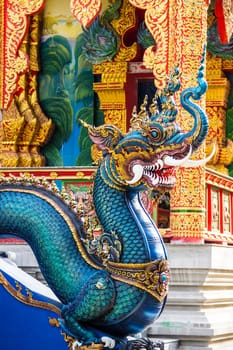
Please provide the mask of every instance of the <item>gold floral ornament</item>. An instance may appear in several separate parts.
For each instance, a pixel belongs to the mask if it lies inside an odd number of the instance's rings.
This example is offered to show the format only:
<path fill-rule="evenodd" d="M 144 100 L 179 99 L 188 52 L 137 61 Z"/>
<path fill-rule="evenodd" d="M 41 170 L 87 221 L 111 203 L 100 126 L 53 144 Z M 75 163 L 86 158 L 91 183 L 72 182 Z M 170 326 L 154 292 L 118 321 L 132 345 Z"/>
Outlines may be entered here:
<path fill-rule="evenodd" d="M 26 55 L 18 49 L 28 28 L 28 22 L 27 17 L 41 10 L 45 3 L 44 0 L 25 1 L 9 0 L 0 3 L 1 24 L 4 29 L 5 36 L 4 37 L 0 44 L 0 64 L 1 68 L 0 81 L 0 109 L 7 109 L 13 97 L 13 93 L 15 92 L 20 74 L 23 74 L 28 68 L 29 62 Z"/>
<path fill-rule="evenodd" d="M 168 292 L 168 286 L 170 278 L 170 271 L 168 261 L 164 259 L 156 260 L 148 263 L 134 264 L 116 263 L 108 260 L 106 268 L 111 274 L 112 278 L 116 280 L 122 281 L 131 285 L 136 286 L 152 295 L 156 300 L 161 301 L 165 298 Z"/>
<path fill-rule="evenodd" d="M 71 12 L 76 19 L 85 27 L 89 26 L 95 19 L 98 15 L 101 9 L 102 5 L 101 1 L 99 0 L 71 0 L 70 4 Z"/>
<path fill-rule="evenodd" d="M 148 29 L 152 35 L 156 43 L 156 49 L 154 45 L 147 48 L 144 54 L 143 62 L 146 68 L 152 69 L 155 79 L 155 84 L 157 88 L 161 88 L 165 87 L 168 70 L 168 64 L 167 60 L 169 47 L 169 0 L 149 0 L 145 1 L 141 0 L 129 0 L 131 4 L 141 9 L 146 10 L 145 15 L 145 22 Z"/>

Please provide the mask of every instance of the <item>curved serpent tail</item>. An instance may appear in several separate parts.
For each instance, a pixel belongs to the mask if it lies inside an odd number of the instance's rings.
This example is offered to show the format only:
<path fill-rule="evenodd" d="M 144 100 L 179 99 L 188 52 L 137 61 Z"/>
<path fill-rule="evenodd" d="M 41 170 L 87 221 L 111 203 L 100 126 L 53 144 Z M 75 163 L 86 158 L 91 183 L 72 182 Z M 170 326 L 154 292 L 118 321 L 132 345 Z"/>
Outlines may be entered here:
<path fill-rule="evenodd" d="M 93 262 L 84 249 L 81 238 L 84 234 L 81 222 L 70 209 L 63 200 L 49 191 L 32 185 L 16 184 L 0 184 L 0 201 L 1 205 L 0 216 L 0 234 L 15 235 L 25 240 L 31 247 L 36 257 L 42 273 L 50 287 L 63 304 L 63 308 L 62 313 L 64 329 L 75 337 L 84 341 L 96 341 L 97 337 L 93 332 L 87 332 L 79 322 L 86 322 L 99 317 L 110 309 L 115 299 L 115 288 L 108 272 L 101 270 L 100 266 Z"/>

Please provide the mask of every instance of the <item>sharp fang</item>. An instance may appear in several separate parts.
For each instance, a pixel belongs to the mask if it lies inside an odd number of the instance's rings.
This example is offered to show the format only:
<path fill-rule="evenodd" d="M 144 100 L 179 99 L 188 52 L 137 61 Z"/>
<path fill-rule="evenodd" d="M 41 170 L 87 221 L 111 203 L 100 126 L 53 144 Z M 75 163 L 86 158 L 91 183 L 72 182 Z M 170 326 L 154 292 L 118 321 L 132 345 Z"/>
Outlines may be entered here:
<path fill-rule="evenodd" d="M 209 162 L 214 155 L 216 151 L 216 146 L 214 143 L 213 148 L 213 149 L 210 155 L 204 159 L 198 160 L 192 160 L 188 159 L 183 165 L 183 167 L 195 167 L 202 166 Z"/>
<path fill-rule="evenodd" d="M 143 174 L 143 167 L 141 165 L 137 164 L 133 166 L 132 170 L 134 175 L 132 179 L 126 182 L 129 184 L 134 184 L 141 179 L 141 178 Z"/>
<path fill-rule="evenodd" d="M 162 169 L 163 167 L 163 161 L 160 159 L 159 158 L 157 162 L 156 162 L 158 165 L 158 169 Z"/>
<path fill-rule="evenodd" d="M 180 166 L 187 162 L 187 161 L 191 155 L 192 151 L 192 148 L 191 145 L 188 153 L 187 156 L 183 158 L 178 160 L 174 158 L 171 156 L 165 156 L 164 159 L 164 164 L 168 165 L 169 166 Z"/>

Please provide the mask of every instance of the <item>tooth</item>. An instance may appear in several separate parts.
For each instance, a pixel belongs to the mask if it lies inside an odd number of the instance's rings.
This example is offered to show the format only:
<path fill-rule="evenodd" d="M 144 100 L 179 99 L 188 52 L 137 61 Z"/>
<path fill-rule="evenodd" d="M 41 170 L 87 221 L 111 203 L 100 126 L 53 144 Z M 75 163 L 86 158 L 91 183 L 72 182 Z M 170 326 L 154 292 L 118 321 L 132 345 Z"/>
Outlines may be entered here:
<path fill-rule="evenodd" d="M 180 166 L 186 163 L 187 165 L 187 162 L 192 153 L 192 149 L 190 145 L 189 153 L 182 159 L 176 160 L 178 159 L 173 158 L 173 157 L 168 155 L 164 157 L 164 163 L 169 166 Z"/>
<path fill-rule="evenodd" d="M 158 166 L 158 169 L 162 169 L 163 167 L 163 162 L 160 158 L 157 162 Z"/>
<path fill-rule="evenodd" d="M 203 166 L 208 162 L 209 162 L 214 155 L 216 151 L 216 146 L 214 143 L 213 148 L 213 149 L 210 155 L 204 159 L 198 160 L 192 160 L 188 159 L 183 165 L 185 167 L 194 167 Z"/>
<path fill-rule="evenodd" d="M 135 165 L 134 165 L 132 170 L 134 175 L 132 179 L 128 181 L 127 182 L 127 183 L 132 184 L 133 184 L 140 180 L 143 174 L 143 172 L 144 168 L 141 165 L 137 164 Z"/>
<path fill-rule="evenodd" d="M 159 179 L 157 175 L 154 180 L 153 178 L 152 184 L 154 185 L 157 185 L 159 183 Z"/>

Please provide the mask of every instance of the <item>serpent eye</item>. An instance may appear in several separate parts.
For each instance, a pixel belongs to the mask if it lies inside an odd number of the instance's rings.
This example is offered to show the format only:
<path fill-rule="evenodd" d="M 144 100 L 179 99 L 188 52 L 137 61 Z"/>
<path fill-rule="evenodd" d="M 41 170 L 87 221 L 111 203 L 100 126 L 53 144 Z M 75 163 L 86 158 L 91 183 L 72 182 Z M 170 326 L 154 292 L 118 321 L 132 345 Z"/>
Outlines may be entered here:
<path fill-rule="evenodd" d="M 153 130 L 151 131 L 151 135 L 153 138 L 157 138 L 158 137 L 158 133 L 157 130 Z"/>
<path fill-rule="evenodd" d="M 158 143 L 160 143 L 164 138 L 165 137 L 165 133 L 162 127 L 158 126 L 153 126 L 152 128 L 151 126 L 150 134 L 153 141 L 153 142 Z"/>

